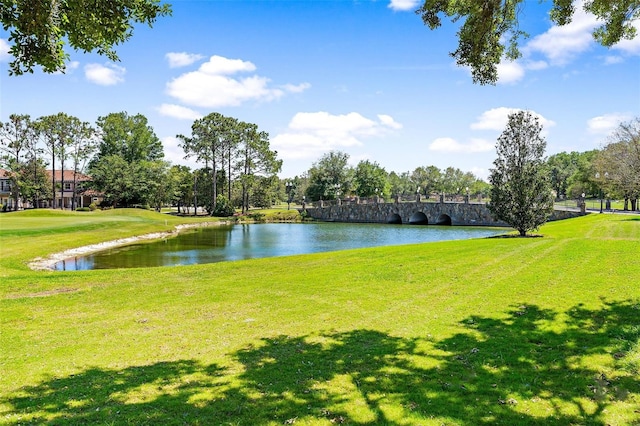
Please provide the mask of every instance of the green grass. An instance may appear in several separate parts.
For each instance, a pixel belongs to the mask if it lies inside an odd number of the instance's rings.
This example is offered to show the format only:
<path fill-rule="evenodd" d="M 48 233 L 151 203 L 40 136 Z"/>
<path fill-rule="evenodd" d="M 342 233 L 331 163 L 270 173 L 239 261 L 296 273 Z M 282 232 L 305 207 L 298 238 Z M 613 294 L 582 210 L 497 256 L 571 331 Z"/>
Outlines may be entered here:
<path fill-rule="evenodd" d="M 428 425 L 571 425 L 640 425 L 640 261 L 640 218 L 607 214 L 551 223 L 540 229 L 543 238 L 502 238 L 434 243 L 190 266 L 103 271 L 33 272 L 25 266 L 31 258 L 94 242 L 167 229 L 193 219 L 168 217 L 150 212 L 119 210 L 88 213 L 38 211 L 0 215 L 0 424 L 130 424 L 329 425 L 333 424 Z"/>

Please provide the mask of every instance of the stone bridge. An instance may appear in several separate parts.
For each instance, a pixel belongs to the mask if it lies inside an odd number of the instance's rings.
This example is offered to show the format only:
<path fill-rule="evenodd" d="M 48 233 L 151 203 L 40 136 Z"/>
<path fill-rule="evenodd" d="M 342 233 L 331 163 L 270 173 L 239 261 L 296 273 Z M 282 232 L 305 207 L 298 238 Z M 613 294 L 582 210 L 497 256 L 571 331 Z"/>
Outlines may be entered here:
<path fill-rule="evenodd" d="M 387 223 L 392 224 L 441 225 L 487 226 L 508 227 L 506 223 L 494 220 L 486 204 L 482 203 L 456 202 L 419 202 L 372 203 L 363 204 L 345 203 L 303 208 L 300 212 L 305 212 L 309 217 L 322 221 L 362 223 Z M 555 220 L 578 216 L 584 214 L 579 211 L 555 210 L 550 220 Z"/>

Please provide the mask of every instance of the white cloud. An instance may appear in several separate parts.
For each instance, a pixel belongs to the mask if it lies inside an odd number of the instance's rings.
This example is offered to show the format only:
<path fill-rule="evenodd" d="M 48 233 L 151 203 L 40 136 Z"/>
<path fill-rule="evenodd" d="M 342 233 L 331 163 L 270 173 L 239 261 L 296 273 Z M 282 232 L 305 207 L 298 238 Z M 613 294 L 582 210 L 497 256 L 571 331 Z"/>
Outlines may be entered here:
<path fill-rule="evenodd" d="M 478 167 L 472 167 L 470 171 L 477 177 L 487 182 L 488 182 L 488 178 L 490 174 L 488 170 L 484 168 Z"/>
<path fill-rule="evenodd" d="M 158 108 L 158 112 L 162 115 L 179 119 L 190 120 L 194 120 L 202 118 L 202 114 L 196 111 L 186 107 L 178 105 L 172 104 L 163 104 Z"/>
<path fill-rule="evenodd" d="M 167 83 L 167 93 L 187 105 L 200 107 L 213 108 L 228 106 L 237 106 L 248 101 L 270 101 L 281 97 L 288 93 L 299 93 L 311 86 L 307 83 L 296 85 L 285 85 L 279 88 L 269 87 L 270 79 L 256 75 L 241 78 L 232 76 L 238 73 L 255 71 L 256 67 L 253 63 L 236 59 L 230 59 L 218 56 L 212 56 L 208 61 L 200 66 L 198 70 L 183 74 Z"/>
<path fill-rule="evenodd" d="M 0 38 L 0 62 L 8 61 L 11 57 L 10 52 L 9 54 L 10 46 L 8 43 L 5 39 Z"/>
<path fill-rule="evenodd" d="M 519 81 L 523 78 L 525 74 L 525 68 L 516 61 L 506 60 L 497 65 L 498 79 L 498 84 L 511 84 L 515 83 Z"/>
<path fill-rule="evenodd" d="M 388 7 L 393 10 L 398 11 L 412 11 L 416 10 L 421 0 L 390 0 Z"/>
<path fill-rule="evenodd" d="M 69 71 L 73 70 L 78 69 L 80 64 L 79 61 L 72 61 L 67 64 L 66 65 L 66 70 Z"/>
<path fill-rule="evenodd" d="M 240 72 L 250 72 L 256 70 L 256 66 L 251 62 L 238 59 L 230 59 L 216 55 L 214 55 L 205 63 L 200 67 L 200 71 L 207 74 L 220 75 L 234 74 Z"/>
<path fill-rule="evenodd" d="M 124 74 L 126 73 L 126 69 L 112 63 L 108 63 L 104 65 L 93 63 L 85 65 L 84 69 L 86 79 L 97 84 L 106 86 L 113 85 L 124 82 Z"/>
<path fill-rule="evenodd" d="M 286 131 L 271 138 L 271 143 L 282 159 L 308 159 L 317 158 L 321 154 L 331 150 L 363 145 L 362 139 L 381 136 L 392 130 L 396 130 L 402 127 L 400 123 L 396 122 L 391 116 L 380 114 L 377 122 L 367 118 L 356 112 L 340 115 L 334 115 L 323 111 L 311 113 L 297 113 L 290 122 Z"/>
<path fill-rule="evenodd" d="M 429 150 L 438 152 L 459 153 L 472 153 L 485 152 L 493 150 L 495 145 L 493 143 L 483 139 L 473 138 L 466 144 L 461 143 L 452 138 L 445 137 L 435 139 L 429 146 Z"/>
<path fill-rule="evenodd" d="M 390 128 L 398 130 L 402 128 L 402 124 L 399 123 L 394 120 L 391 116 L 382 114 L 377 115 L 377 116 L 381 123 Z"/>
<path fill-rule="evenodd" d="M 607 65 L 612 65 L 624 62 L 624 58 L 620 56 L 608 55 L 605 57 L 604 64 Z"/>
<path fill-rule="evenodd" d="M 204 58 L 204 56 L 199 54 L 192 54 L 185 52 L 168 52 L 165 56 L 169 63 L 169 68 L 175 68 L 187 66 L 192 64 Z"/>
<path fill-rule="evenodd" d="M 300 93 L 310 88 L 312 84 L 306 83 L 302 83 L 297 85 L 290 84 L 286 84 L 281 87 L 287 92 L 294 93 Z"/>
<path fill-rule="evenodd" d="M 174 164 L 185 165 L 193 169 L 197 169 L 203 166 L 197 163 L 193 157 L 185 159 L 185 154 L 183 150 L 180 146 L 182 142 L 181 140 L 173 136 L 161 137 L 164 154 L 164 159 Z"/>
<path fill-rule="evenodd" d="M 478 117 L 476 122 L 472 123 L 470 127 L 475 130 L 493 130 L 502 131 L 506 126 L 509 114 L 520 111 L 522 109 L 515 108 L 499 107 L 484 112 Z M 555 125 L 555 122 L 552 121 L 533 111 L 530 111 L 533 115 L 537 117 L 541 125 L 546 129 Z"/>
<path fill-rule="evenodd" d="M 549 67 L 549 65 L 547 62 L 543 60 L 538 60 L 540 61 L 527 61 L 525 64 L 525 68 L 528 70 L 541 70 L 545 69 Z"/>
<path fill-rule="evenodd" d="M 594 15 L 585 13 L 581 1 L 576 6 L 575 12 L 571 23 L 561 26 L 554 26 L 544 33 L 533 38 L 523 49 L 524 55 L 536 52 L 542 53 L 554 65 L 564 65 L 569 62 L 577 55 L 587 50 L 592 46 L 594 42 L 592 34 L 593 29 L 598 25 L 598 21 Z"/>
<path fill-rule="evenodd" d="M 628 121 L 632 118 L 629 114 L 619 113 L 610 113 L 595 117 L 587 121 L 587 127 L 589 132 L 595 134 L 607 135 L 613 131 L 622 122 Z"/>

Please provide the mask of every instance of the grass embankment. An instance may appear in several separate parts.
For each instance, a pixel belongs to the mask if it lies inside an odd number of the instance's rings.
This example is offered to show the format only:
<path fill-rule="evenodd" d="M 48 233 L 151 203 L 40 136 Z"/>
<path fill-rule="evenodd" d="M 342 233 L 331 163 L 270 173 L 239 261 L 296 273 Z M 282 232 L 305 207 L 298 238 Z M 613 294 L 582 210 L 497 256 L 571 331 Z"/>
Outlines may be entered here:
<path fill-rule="evenodd" d="M 435 243 L 191 266 L 103 271 L 33 272 L 25 266 L 34 257 L 85 244 L 170 228 L 183 219 L 136 211 L 74 214 L 43 211 L 1 215 L 0 350 L 0 423 L 101 424 L 305 424 L 309 425 L 350 424 L 418 425 L 443 424 L 626 425 L 640 423 L 640 262 L 640 219 L 620 215 L 596 215 L 548 224 L 540 230 L 544 238 L 503 238 Z"/>

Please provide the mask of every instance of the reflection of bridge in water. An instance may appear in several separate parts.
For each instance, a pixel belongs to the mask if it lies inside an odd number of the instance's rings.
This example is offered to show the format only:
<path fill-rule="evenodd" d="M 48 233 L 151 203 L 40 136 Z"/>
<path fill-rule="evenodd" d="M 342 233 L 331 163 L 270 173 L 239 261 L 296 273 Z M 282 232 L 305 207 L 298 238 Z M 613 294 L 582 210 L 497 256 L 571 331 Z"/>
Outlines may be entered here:
<path fill-rule="evenodd" d="M 302 209 L 309 217 L 323 221 L 362 223 L 385 223 L 394 224 L 480 226 L 509 226 L 505 223 L 494 219 L 485 203 L 474 203 L 465 198 L 461 201 L 446 201 L 441 197 L 439 202 L 422 202 L 418 200 L 410 202 L 401 202 L 397 200 L 386 202 L 381 199 L 344 201 L 322 202 L 316 203 L 316 207 L 306 207 Z M 581 215 L 580 211 L 556 210 L 549 220 L 557 220 Z"/>

